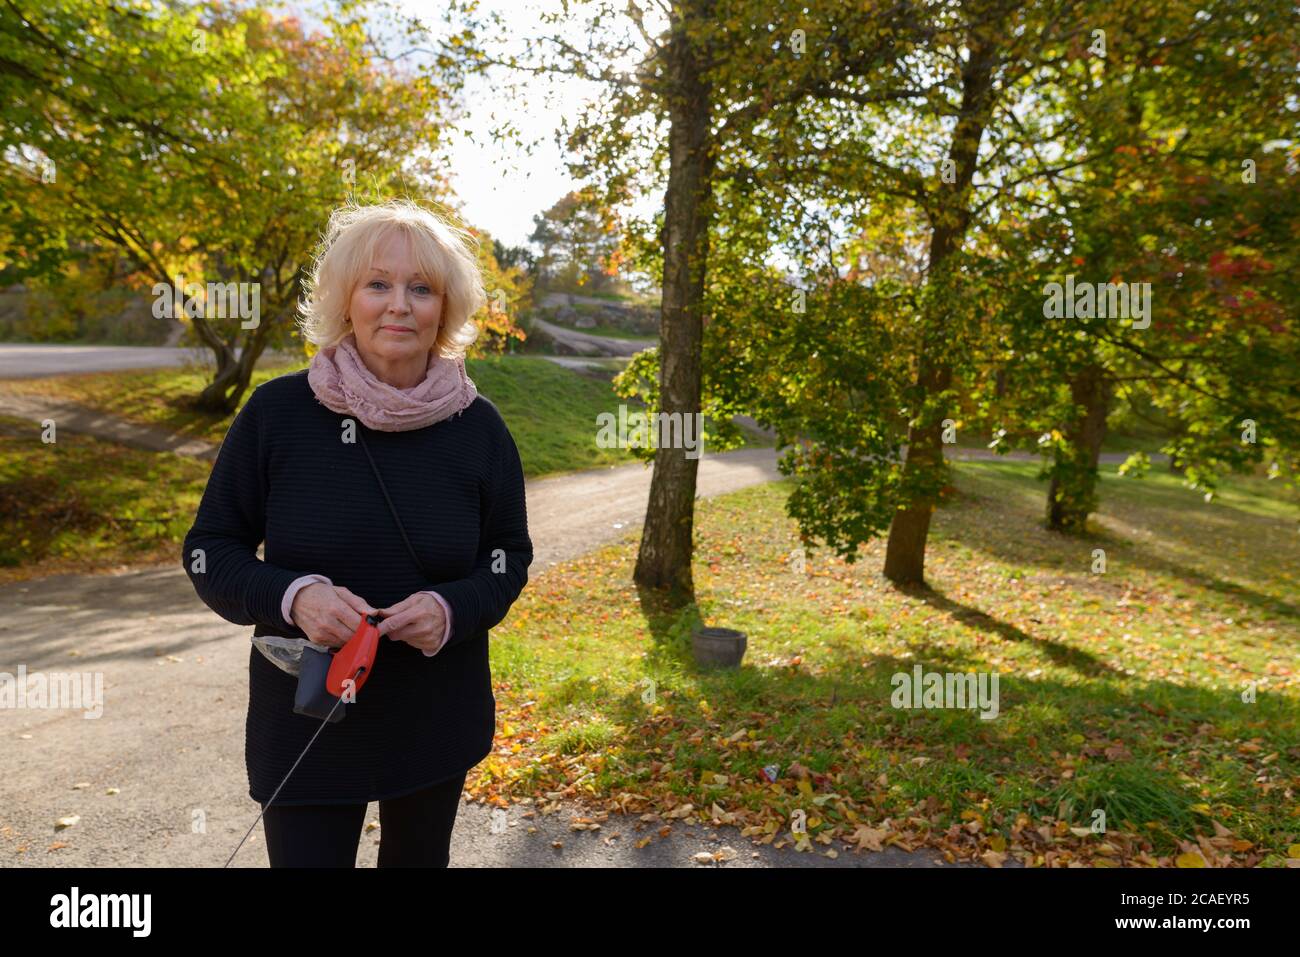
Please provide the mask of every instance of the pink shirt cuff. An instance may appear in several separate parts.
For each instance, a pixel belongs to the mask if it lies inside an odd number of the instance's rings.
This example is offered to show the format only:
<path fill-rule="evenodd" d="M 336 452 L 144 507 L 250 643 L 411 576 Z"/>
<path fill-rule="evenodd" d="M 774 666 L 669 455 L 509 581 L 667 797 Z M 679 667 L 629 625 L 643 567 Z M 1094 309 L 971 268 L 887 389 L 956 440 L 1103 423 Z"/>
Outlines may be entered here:
<path fill-rule="evenodd" d="M 443 597 L 435 591 L 429 590 L 424 593 L 431 594 L 444 610 L 446 625 L 442 639 L 437 649 L 423 652 L 426 657 L 431 657 L 436 654 L 444 647 L 451 634 L 452 626 L 452 611 L 449 605 Z"/>
<path fill-rule="evenodd" d="M 291 615 L 292 604 L 298 591 L 310 584 L 317 583 L 333 584 L 331 580 L 324 576 L 317 574 L 311 574 L 300 577 L 292 582 L 287 589 L 283 598 L 281 608 L 282 616 L 290 625 L 294 625 Z"/>
<path fill-rule="evenodd" d="M 282 601 L 281 610 L 283 618 L 290 624 L 294 624 L 290 614 L 293 601 L 298 591 L 310 584 L 317 583 L 333 584 L 329 578 L 318 574 L 311 574 L 300 577 L 292 582 L 286 591 Z M 423 652 L 426 657 L 431 657 L 437 654 L 445 645 L 451 635 L 453 614 L 449 605 L 443 597 L 435 591 L 426 589 L 426 593 L 432 595 L 443 609 L 446 623 L 442 639 L 437 649 Z"/>

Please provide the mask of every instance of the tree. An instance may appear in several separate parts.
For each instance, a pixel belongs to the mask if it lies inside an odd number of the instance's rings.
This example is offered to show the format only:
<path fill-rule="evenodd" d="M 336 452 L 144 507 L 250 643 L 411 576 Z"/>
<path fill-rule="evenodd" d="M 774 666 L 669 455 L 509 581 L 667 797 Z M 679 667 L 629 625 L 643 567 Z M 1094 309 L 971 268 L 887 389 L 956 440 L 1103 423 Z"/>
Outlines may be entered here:
<path fill-rule="evenodd" d="M 37 13 L 16 15 L 9 4 L 0 23 L 5 89 L 0 142 L 11 149 L 33 149 L 58 172 L 52 183 L 34 179 L 34 167 L 11 166 L 0 172 L 0 205 L 14 218 L 12 266 L 21 274 L 57 268 L 72 244 L 90 239 L 118 250 L 152 286 L 159 309 L 179 308 L 217 360 L 214 379 L 196 400 L 197 407 L 227 413 L 237 406 L 258 357 L 268 345 L 287 343 L 310 253 L 329 211 L 347 196 L 383 197 L 415 187 L 434 197 L 447 191 L 430 161 L 410 158 L 437 145 L 440 123 L 429 120 L 448 110 L 449 85 L 393 65 L 371 46 L 361 18 L 348 5 L 322 19 L 330 34 L 307 34 L 297 20 L 254 9 L 215 5 L 202 9 L 180 3 L 107 5 L 70 0 Z M 219 308 L 207 291 L 236 295 L 239 316 Z M 25 194 L 40 189 L 40 204 L 26 204 Z M 450 63 L 439 63 L 440 75 L 456 76 Z"/>
<path fill-rule="evenodd" d="M 574 191 L 562 198 L 542 214 L 534 216 L 534 230 L 528 239 L 542 248 L 537 265 L 543 280 L 549 287 L 573 289 L 588 288 L 595 292 L 607 290 L 616 271 L 619 257 L 620 235 L 617 216 L 589 195 Z"/>
<path fill-rule="evenodd" d="M 477 256 L 487 295 L 487 301 L 478 319 L 480 333 L 468 354 L 477 357 L 502 354 L 513 341 L 523 341 L 528 337 L 516 321 L 517 317 L 528 310 L 532 299 L 533 281 L 521 258 L 507 256 L 507 262 L 501 262 L 500 251 L 505 249 L 499 241 L 491 239 L 482 231 L 471 228 L 470 232 L 478 238 Z"/>
<path fill-rule="evenodd" d="M 814 96 L 841 96 L 841 84 L 870 101 L 893 93 L 863 91 L 890 73 L 897 57 L 894 37 L 906 33 L 921 16 L 923 5 L 904 2 L 873 4 L 862 17 L 844 17 L 843 4 L 812 0 L 795 9 L 746 0 L 673 0 L 648 10 L 637 4 L 597 3 L 584 31 L 589 43 L 581 49 L 559 34 L 531 40 L 526 56 L 495 57 L 481 46 L 464 55 L 480 69 L 502 65 L 529 76 L 560 72 L 601 84 L 605 93 L 577 120 L 566 141 L 580 158 L 569 166 L 577 175 L 595 179 L 608 205 L 617 208 L 635 191 L 666 183 L 664 208 L 651 237 L 633 235 L 628 245 L 637 250 L 653 246 L 655 263 L 634 255 L 640 267 L 661 279 L 660 344 L 657 352 L 660 413 L 689 416 L 701 411 L 710 232 L 715 214 L 714 189 L 720 166 L 760 139 L 794 135 L 768 122 L 774 111 Z M 693 601 L 693 512 L 698 462 L 678 449 L 656 448 L 649 501 L 634 577 L 642 587 L 666 590 L 670 601 L 681 605 Z M 462 12 L 479 35 L 482 19 L 468 3 Z"/>
<path fill-rule="evenodd" d="M 1267 4 L 1249 11 L 1230 5 L 1175 4 L 1154 20 L 1137 4 L 1109 8 L 1100 23 L 1114 40 L 1094 70 L 1058 84 L 1061 109 L 1076 117 L 1091 158 L 1083 178 L 1056 197 L 1059 218 L 1020 245 L 1018 259 L 1038 263 L 1042 249 L 1060 266 L 1049 273 L 1058 283 L 1077 270 L 1081 280 L 1146 283 L 1153 292 L 1152 313 L 1141 326 L 1094 314 L 1008 322 L 1003 357 L 1010 389 L 996 404 L 1002 427 L 1027 437 L 1049 456 L 1048 525 L 1062 531 L 1081 531 L 1097 502 L 1098 460 L 1112 396 L 1133 408 L 1159 410 L 1175 431 L 1165 449 L 1187 470 L 1189 484 L 1209 490 L 1222 470 L 1260 461 L 1268 448 L 1276 468 L 1294 434 L 1295 380 L 1286 330 L 1294 325 L 1293 294 L 1283 279 L 1288 245 L 1276 226 L 1275 203 L 1286 203 L 1297 182 L 1265 145 L 1288 132 L 1283 116 L 1296 69 L 1285 35 L 1265 28 L 1288 19 L 1285 4 Z M 1266 424 L 1267 441 L 1243 443 L 1238 436 L 1245 420 Z M 1021 277 L 1031 302 L 1045 276 L 1032 270 Z M 1259 170 L 1247 180 L 1241 169 L 1246 155 Z M 1207 72 L 1217 77 L 1211 88 L 1202 81 Z"/>
<path fill-rule="evenodd" d="M 1208 405 L 1231 390 L 1226 372 L 1249 369 L 1248 354 L 1263 373 L 1248 405 L 1268 409 L 1269 442 L 1284 442 L 1295 393 L 1285 305 L 1295 299 L 1272 264 L 1288 261 L 1277 226 L 1270 227 L 1268 251 L 1232 266 L 1218 256 L 1219 272 L 1239 270 L 1251 279 L 1240 295 L 1255 320 L 1251 332 L 1214 297 L 1194 293 L 1208 249 L 1190 238 L 1214 222 L 1223 240 L 1252 228 L 1228 202 L 1204 208 L 1171 255 L 1161 245 L 1175 233 L 1146 228 L 1174 211 L 1167 203 L 1191 187 L 1164 150 L 1124 163 L 1127 82 L 1099 83 L 1105 65 L 1094 26 L 1134 45 L 1128 56 L 1205 58 L 1177 17 L 1153 21 L 1143 5 L 1064 8 L 1047 2 L 1005 7 L 963 4 L 959 15 L 940 20 L 908 64 L 917 82 L 894 84 L 908 95 L 828 117 L 804 112 L 777 121 L 803 125 L 802 149 L 779 157 L 783 177 L 761 176 L 742 195 L 763 207 L 758 219 L 782 224 L 771 247 L 798 263 L 820 234 L 825 254 L 795 283 L 757 255 L 718 298 L 727 343 L 716 379 L 732 401 L 778 429 L 782 471 L 799 478 L 788 504 L 807 542 L 819 539 L 852 562 L 859 545 L 891 527 L 885 574 L 902 585 L 921 581 L 929 513 L 948 489 L 939 443 L 973 420 L 997 425 L 995 448 L 1045 436 L 1044 448 L 1072 451 L 1055 459 L 1055 502 L 1063 521 L 1091 496 L 1109 391 L 1125 396 L 1142 381 L 1159 384 L 1156 406 L 1183 425 L 1175 452 L 1190 461 L 1242 459 L 1250 450 L 1224 424 L 1247 416 Z M 1183 295 L 1202 320 L 1173 339 L 1162 330 L 1149 340 L 1113 322 L 1052 322 L 1044 318 L 1044 283 L 1086 263 L 1102 279 L 1114 274 L 1120 249 L 1125 279 L 1147 278 L 1158 262 L 1163 282 L 1189 269 Z M 1217 19 L 1209 16 L 1216 49 L 1241 61 L 1221 64 L 1232 80 L 1203 107 L 1206 117 L 1278 111 L 1287 80 L 1287 40 L 1267 30 Z M 988 110 L 971 110 L 983 86 L 979 32 L 996 23 Z M 963 124 L 970 137 L 983 126 L 975 173 L 963 189 L 958 152 Z M 1192 96 L 1185 78 L 1160 86 L 1163 117 L 1184 117 L 1174 106 Z M 1250 100 L 1235 70 L 1268 80 L 1269 95 Z M 1205 362 L 1205 331 L 1224 331 L 1230 344 Z M 1082 176 L 1124 184 L 1124 190 L 1086 189 Z M 1265 125 L 1235 141 L 1252 155 Z M 1089 136 L 1090 124 L 1106 116 L 1112 136 Z M 1289 187 L 1279 184 L 1271 199 L 1284 209 Z M 1281 9 L 1269 9 L 1263 23 L 1282 22 Z M 1142 22 L 1141 44 L 1124 31 Z M 923 271 L 914 267 L 918 247 L 925 250 Z M 950 159 L 946 182 L 936 157 Z M 1094 87 L 1091 104 L 1077 93 Z"/>
<path fill-rule="evenodd" d="M 530 277 L 536 277 L 538 268 L 537 259 L 534 253 L 525 246 L 506 246 L 497 239 L 493 239 L 492 244 L 493 258 L 504 269 L 519 268 L 526 272 Z"/>
<path fill-rule="evenodd" d="M 903 503 L 891 520 L 884 569 L 885 576 L 898 584 L 918 584 L 923 581 L 925 552 L 931 518 L 937 500 L 936 478 L 944 474 L 942 405 L 924 408 L 930 400 L 943 397 L 953 383 L 953 367 L 944 355 L 949 324 L 943 304 L 932 295 L 928 301 L 934 305 L 924 313 L 927 333 L 919 339 L 914 401 L 918 411 L 909 428 L 907 457 L 900 480 L 904 491 Z M 956 256 L 970 223 L 972 187 L 983 134 L 992 119 L 995 97 L 995 75 L 1002 63 L 993 25 L 972 28 L 967 39 L 969 53 L 960 68 L 959 103 L 946 161 L 952 171 L 952 199 L 945 205 L 930 210 L 932 225 L 928 261 L 928 280 L 936 289 L 949 290 L 955 277 Z M 973 8 L 977 16 L 987 11 Z"/>
<path fill-rule="evenodd" d="M 1045 184 L 1078 163 L 1070 154 L 1046 157 L 1035 148 L 1049 136 L 1038 124 L 1019 119 L 1043 71 L 1070 59 L 1069 48 L 1085 31 L 1056 4 L 977 2 L 943 5 L 923 24 L 899 36 L 899 74 L 865 90 L 853 91 L 778 120 L 802 133 L 781 157 L 786 182 L 762 176 L 749 193 L 775 220 L 789 210 L 786 238 L 790 257 L 802 265 L 801 249 L 826 248 L 797 289 L 780 290 L 770 270 L 753 269 L 731 301 L 727 333 L 735 346 L 724 380 L 788 446 L 781 469 L 800 478 L 788 504 L 807 540 L 820 538 L 850 561 L 860 544 L 889 529 L 884 574 L 900 585 L 921 583 L 931 514 L 948 486 L 943 441 L 960 425 L 961 386 L 980 375 L 980 344 L 986 337 L 998 291 L 996 225 L 1016 212 L 1031 215 Z M 901 261 L 883 263 L 868 251 L 878 246 L 897 250 Z M 759 310 L 746 308 L 744 287 L 756 287 Z M 812 334 L 809 346 L 794 346 L 796 338 Z M 761 391 L 745 385 L 756 380 L 768 383 Z M 795 293 L 801 309 L 789 308 Z"/>

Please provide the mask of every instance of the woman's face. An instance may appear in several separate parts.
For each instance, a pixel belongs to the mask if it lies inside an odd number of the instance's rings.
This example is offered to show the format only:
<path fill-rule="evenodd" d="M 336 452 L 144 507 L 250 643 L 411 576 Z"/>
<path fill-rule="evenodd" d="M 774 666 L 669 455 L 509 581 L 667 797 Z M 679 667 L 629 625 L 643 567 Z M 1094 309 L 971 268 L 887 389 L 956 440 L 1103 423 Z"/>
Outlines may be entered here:
<path fill-rule="evenodd" d="M 382 380 L 398 388 L 410 388 L 423 380 L 440 325 L 443 299 L 426 276 L 420 275 L 411 255 L 409 240 L 402 233 L 392 233 L 376 250 L 375 260 L 353 291 L 348 312 L 359 352 L 369 368 Z"/>

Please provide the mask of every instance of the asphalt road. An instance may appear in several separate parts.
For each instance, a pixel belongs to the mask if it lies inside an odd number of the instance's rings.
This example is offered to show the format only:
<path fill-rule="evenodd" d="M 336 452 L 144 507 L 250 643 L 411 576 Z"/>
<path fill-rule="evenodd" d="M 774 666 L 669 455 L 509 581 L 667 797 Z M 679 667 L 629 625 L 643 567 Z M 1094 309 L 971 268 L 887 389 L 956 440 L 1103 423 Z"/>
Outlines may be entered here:
<path fill-rule="evenodd" d="M 188 363 L 211 364 L 213 354 L 205 348 L 37 344 L 2 343 L 0 347 L 0 378 L 38 378 L 73 373 L 182 366 Z M 272 352 L 264 352 L 258 359 L 258 365 L 285 360 L 286 356 Z M 243 351 L 237 348 L 236 356 Z"/>

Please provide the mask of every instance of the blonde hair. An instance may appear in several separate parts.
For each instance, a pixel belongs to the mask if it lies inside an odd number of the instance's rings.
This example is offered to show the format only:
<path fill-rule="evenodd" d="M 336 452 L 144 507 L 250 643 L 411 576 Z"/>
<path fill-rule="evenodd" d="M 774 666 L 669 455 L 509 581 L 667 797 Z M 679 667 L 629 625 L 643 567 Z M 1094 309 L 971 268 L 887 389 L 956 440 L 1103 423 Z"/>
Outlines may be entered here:
<path fill-rule="evenodd" d="M 320 348 L 334 346 L 353 331 L 345 320 L 351 297 L 362 276 L 373 264 L 376 251 L 387 237 L 398 231 L 409 239 L 412 257 L 425 278 L 443 296 L 442 313 L 435 346 L 445 358 L 461 357 L 478 336 L 479 328 L 471 317 L 487 302 L 481 272 L 476 257 L 478 241 L 474 235 L 410 200 L 394 200 L 370 206 L 350 203 L 331 212 L 322 246 L 311 267 L 305 285 L 307 292 L 298 305 L 298 324 L 305 338 Z"/>

